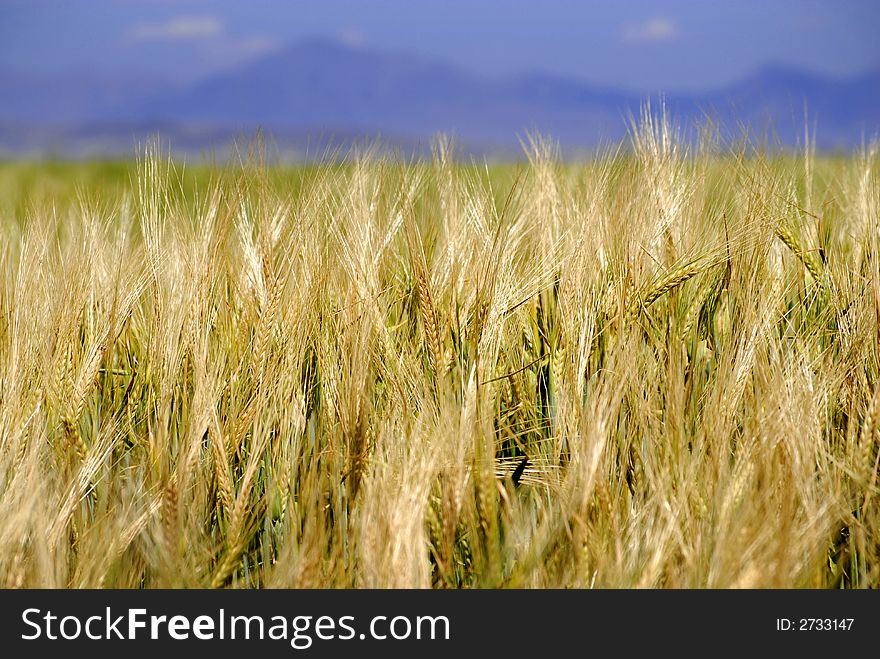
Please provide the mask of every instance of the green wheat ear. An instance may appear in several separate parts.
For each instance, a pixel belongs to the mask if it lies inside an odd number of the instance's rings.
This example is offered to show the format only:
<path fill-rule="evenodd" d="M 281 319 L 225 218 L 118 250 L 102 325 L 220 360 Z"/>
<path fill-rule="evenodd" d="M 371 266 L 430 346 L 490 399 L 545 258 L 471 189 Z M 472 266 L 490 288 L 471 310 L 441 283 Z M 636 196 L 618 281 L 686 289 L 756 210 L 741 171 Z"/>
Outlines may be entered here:
<path fill-rule="evenodd" d="M 633 300 L 629 307 L 629 316 L 636 316 L 641 310 L 650 306 L 664 295 L 705 270 L 708 265 L 701 260 L 686 262 L 668 271 L 656 279 L 640 294 L 635 295 Z"/>
<path fill-rule="evenodd" d="M 805 250 L 790 229 L 785 224 L 781 223 L 775 229 L 775 233 L 780 240 L 791 250 L 804 266 L 817 284 L 823 283 L 822 266 L 813 253 Z"/>

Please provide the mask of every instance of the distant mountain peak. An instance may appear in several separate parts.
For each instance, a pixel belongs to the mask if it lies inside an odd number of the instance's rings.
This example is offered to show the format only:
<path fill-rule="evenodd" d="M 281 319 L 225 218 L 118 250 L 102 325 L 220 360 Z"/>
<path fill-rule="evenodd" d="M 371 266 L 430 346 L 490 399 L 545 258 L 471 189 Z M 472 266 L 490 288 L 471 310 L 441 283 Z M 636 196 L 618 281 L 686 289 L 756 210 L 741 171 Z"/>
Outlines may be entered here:
<path fill-rule="evenodd" d="M 188 137 L 246 131 L 261 125 L 275 135 L 338 134 L 391 136 L 409 144 L 426 142 L 436 132 L 454 133 L 462 142 L 490 150 L 519 149 L 519 138 L 532 131 L 558 139 L 564 149 L 581 149 L 626 137 L 627 117 L 638 114 L 644 97 L 552 74 L 536 73 L 493 79 L 467 72 L 450 63 L 422 55 L 399 52 L 322 37 L 311 36 L 228 71 L 179 87 L 115 80 L 66 76 L 49 83 L 20 75 L 0 75 L 0 122 L 28 123 L 33 129 L 25 134 L 38 136 L 40 126 L 76 122 L 88 125 L 90 135 L 112 118 L 116 136 L 123 134 L 126 121 L 134 133 L 148 126 L 185 126 Z M 819 117 L 818 143 L 822 146 L 858 146 L 864 134 L 875 134 L 880 124 L 880 73 L 874 72 L 849 80 L 836 80 L 772 62 L 734 84 L 704 94 L 663 94 L 673 119 L 679 126 L 702 120 L 709 109 L 722 121 L 766 126 L 769 119 L 783 144 L 797 144 L 803 133 L 803 102 Z M 0 150 L 10 148 L 0 140 Z"/>

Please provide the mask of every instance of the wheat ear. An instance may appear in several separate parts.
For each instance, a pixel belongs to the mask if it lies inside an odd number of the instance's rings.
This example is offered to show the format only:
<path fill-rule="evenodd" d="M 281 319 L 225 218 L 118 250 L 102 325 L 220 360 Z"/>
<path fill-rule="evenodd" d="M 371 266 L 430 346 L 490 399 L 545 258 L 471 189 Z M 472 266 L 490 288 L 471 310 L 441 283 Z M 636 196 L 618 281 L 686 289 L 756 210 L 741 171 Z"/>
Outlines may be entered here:
<path fill-rule="evenodd" d="M 636 316 L 642 308 L 646 308 L 670 291 L 697 275 L 705 269 L 705 264 L 700 260 L 695 260 L 684 264 L 669 271 L 655 280 L 645 291 L 643 295 L 637 295 L 629 307 L 630 316 Z"/>
<path fill-rule="evenodd" d="M 784 224 L 780 224 L 775 228 L 775 233 L 780 240 L 789 248 L 802 263 L 815 281 L 818 283 L 822 281 L 822 269 L 819 263 L 811 253 L 803 249 L 800 243 L 791 231 Z"/>
<path fill-rule="evenodd" d="M 426 347 L 434 374 L 438 377 L 442 372 L 443 359 L 440 344 L 440 337 L 436 313 L 425 274 L 420 270 L 417 275 L 418 281 L 419 310 L 422 318 L 425 336 Z"/>

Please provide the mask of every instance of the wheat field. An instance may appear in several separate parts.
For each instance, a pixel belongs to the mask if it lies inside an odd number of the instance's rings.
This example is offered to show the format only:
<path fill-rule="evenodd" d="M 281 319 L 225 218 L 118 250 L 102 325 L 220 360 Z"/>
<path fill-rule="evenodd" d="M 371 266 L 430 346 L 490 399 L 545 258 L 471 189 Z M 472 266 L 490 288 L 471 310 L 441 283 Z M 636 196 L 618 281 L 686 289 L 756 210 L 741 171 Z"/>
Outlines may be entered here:
<path fill-rule="evenodd" d="M 251 157 L 241 163 L 182 168 L 155 146 L 111 176 L 97 165 L 0 165 L 0 585 L 8 587 L 655 588 L 880 587 L 880 252 L 880 171 L 876 147 L 845 156 L 773 153 L 745 145 L 721 147 L 711 135 L 685 142 L 665 119 L 645 115 L 627 143 L 580 164 L 562 162 L 550 141 L 531 141 L 523 164 L 485 165 L 456 162 L 448 142 L 438 140 L 433 160 L 413 162 L 369 151 L 320 165 L 284 168 Z"/>

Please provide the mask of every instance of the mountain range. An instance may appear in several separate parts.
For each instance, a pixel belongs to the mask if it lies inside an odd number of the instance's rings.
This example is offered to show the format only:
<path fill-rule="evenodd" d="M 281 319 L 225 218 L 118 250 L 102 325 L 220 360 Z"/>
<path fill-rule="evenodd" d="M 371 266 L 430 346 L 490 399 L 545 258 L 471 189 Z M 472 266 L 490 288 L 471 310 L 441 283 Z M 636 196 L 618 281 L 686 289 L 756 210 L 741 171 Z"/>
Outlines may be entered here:
<path fill-rule="evenodd" d="M 494 79 L 478 76 L 441 61 L 402 52 L 391 52 L 316 39 L 303 41 L 234 69 L 186 85 L 145 76 L 49 75 L 38 77 L 0 71 L 0 154 L 53 154 L 65 156 L 130 155 L 136 144 L 157 133 L 164 137 L 178 154 L 194 156 L 225 151 L 236 137 L 246 137 L 262 126 L 281 155 L 296 160 L 373 138 L 406 152 L 424 153 L 437 132 L 452 134 L 465 153 L 515 155 L 528 134 L 538 133 L 557 139 L 565 153 L 581 153 L 621 139 L 646 100 L 645 96 L 556 76 L 535 73 Z M 711 119 L 734 137 L 742 125 L 782 146 L 795 146 L 803 141 L 806 116 L 819 148 L 847 150 L 859 146 L 880 131 L 880 71 L 841 81 L 778 66 L 769 66 L 738 82 L 701 93 L 667 93 L 662 96 L 670 116 L 682 127 Z"/>

